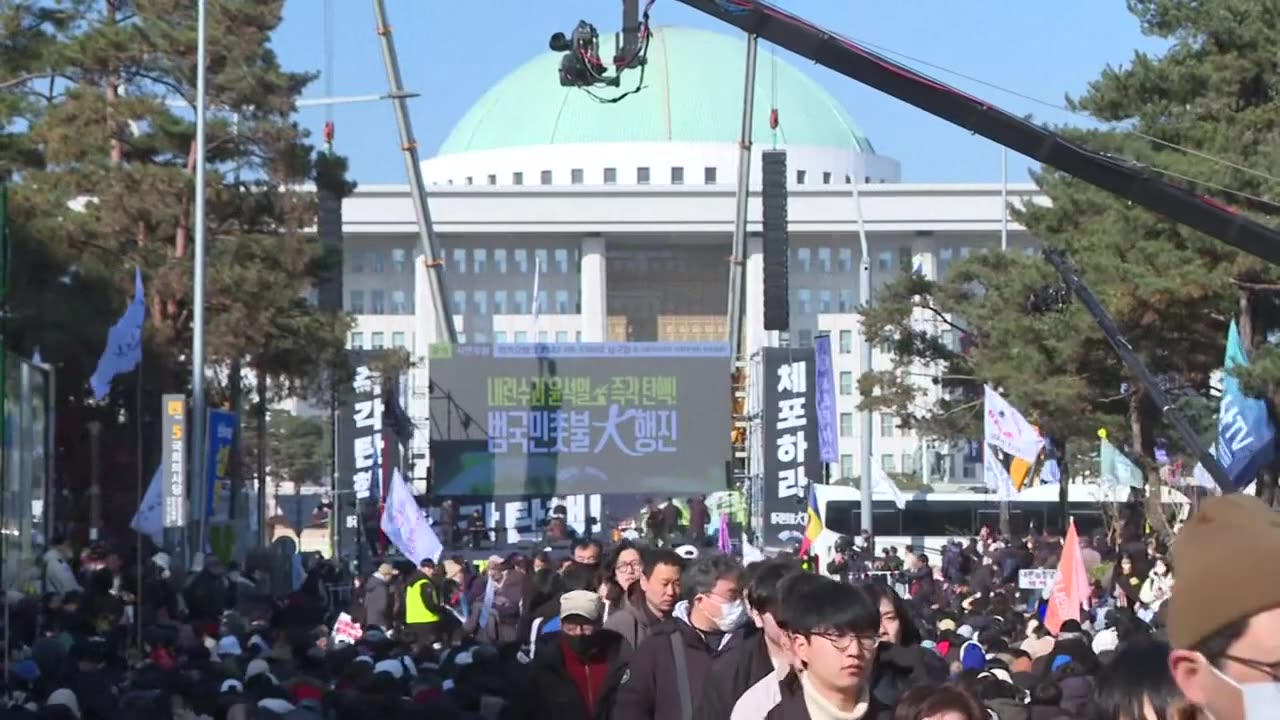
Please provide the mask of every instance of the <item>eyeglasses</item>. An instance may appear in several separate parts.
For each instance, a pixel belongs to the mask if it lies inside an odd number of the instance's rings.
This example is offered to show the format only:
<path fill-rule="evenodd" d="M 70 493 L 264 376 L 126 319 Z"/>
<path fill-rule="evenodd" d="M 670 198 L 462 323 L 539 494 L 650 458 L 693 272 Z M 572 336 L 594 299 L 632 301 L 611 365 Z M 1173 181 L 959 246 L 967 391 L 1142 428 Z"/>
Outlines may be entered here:
<path fill-rule="evenodd" d="M 1222 654 L 1222 658 L 1233 662 L 1269 676 L 1275 680 L 1280 680 L 1280 662 L 1275 662 L 1267 663 L 1260 661 L 1229 654 Z"/>
<path fill-rule="evenodd" d="M 634 572 L 638 572 L 642 571 L 644 566 L 642 561 L 631 561 L 633 562 L 619 563 L 615 568 L 619 570 L 626 569 Z"/>
<path fill-rule="evenodd" d="M 864 636 L 829 633 L 811 633 L 812 636 L 821 637 L 826 640 L 838 651 L 846 651 L 857 641 L 860 652 L 869 653 L 875 650 L 879 642 L 878 636 Z"/>

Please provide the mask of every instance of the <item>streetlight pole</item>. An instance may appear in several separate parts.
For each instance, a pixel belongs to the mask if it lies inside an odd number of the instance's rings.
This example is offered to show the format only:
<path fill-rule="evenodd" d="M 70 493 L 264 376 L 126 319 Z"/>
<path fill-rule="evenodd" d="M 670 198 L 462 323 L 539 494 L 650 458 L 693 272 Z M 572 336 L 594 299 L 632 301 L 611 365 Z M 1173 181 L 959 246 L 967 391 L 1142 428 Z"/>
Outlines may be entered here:
<path fill-rule="evenodd" d="M 206 236 L 205 203 L 207 59 L 207 0 L 197 0 L 197 44 L 195 118 L 196 126 L 196 161 L 195 166 L 193 316 L 191 401 L 191 448 L 192 458 L 189 464 L 189 487 L 194 495 L 192 504 L 197 511 L 197 525 L 196 544 L 201 544 L 204 536 L 206 494 L 205 483 L 200 481 L 208 464 L 203 462 L 206 439 L 205 358 L 205 270 Z M 204 552 L 202 546 L 188 549 L 188 564 L 193 552 Z"/>

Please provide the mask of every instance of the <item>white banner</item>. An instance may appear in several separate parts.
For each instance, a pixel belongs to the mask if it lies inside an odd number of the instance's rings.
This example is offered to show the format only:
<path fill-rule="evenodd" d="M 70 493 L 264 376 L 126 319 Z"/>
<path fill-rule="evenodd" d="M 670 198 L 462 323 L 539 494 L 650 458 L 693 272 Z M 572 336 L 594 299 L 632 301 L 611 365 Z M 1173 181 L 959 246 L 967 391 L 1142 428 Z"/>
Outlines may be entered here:
<path fill-rule="evenodd" d="M 1012 479 L 1008 472 L 989 449 L 995 447 L 1014 457 L 1033 464 L 1046 443 L 1033 425 L 1015 408 L 990 386 L 985 386 L 984 403 L 984 482 L 987 487 L 997 492 L 1002 499 L 1011 498 L 1015 491 Z"/>

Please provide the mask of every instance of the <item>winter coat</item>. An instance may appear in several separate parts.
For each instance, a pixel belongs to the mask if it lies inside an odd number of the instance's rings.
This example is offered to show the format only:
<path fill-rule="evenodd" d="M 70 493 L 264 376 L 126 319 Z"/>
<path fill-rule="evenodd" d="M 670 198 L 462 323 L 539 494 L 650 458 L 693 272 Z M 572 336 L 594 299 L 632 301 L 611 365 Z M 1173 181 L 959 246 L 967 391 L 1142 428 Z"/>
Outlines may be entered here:
<path fill-rule="evenodd" d="M 569 674 L 567 652 L 560 633 L 551 633 L 539 639 L 528 676 L 516 689 L 511 699 L 503 709 L 499 720 L 605 720 L 611 716 L 619 688 L 627 675 L 631 649 L 620 635 L 603 629 L 595 633 L 601 644 L 597 650 L 606 662 L 608 669 L 604 683 L 598 695 L 595 714 L 589 713 L 578 688 Z"/>
<path fill-rule="evenodd" d="M 630 671 L 619 692 L 612 720 L 665 720 L 681 718 L 681 681 L 688 683 L 691 703 L 696 704 L 701 690 L 711 677 L 713 667 L 725 658 L 731 650 L 741 644 L 742 630 L 723 635 L 718 647 L 709 647 L 700 632 L 688 622 L 688 603 L 681 602 L 672 618 L 653 628 L 651 634 L 636 650 L 632 658 Z M 678 678 L 672 639 L 674 635 L 685 650 L 687 678 Z"/>

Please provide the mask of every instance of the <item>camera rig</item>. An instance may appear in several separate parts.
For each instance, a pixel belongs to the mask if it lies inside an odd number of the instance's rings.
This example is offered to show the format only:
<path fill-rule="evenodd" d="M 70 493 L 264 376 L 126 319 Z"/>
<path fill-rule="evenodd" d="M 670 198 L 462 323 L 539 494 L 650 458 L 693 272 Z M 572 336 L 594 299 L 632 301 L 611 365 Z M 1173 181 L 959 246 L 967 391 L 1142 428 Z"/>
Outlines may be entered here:
<path fill-rule="evenodd" d="M 612 72 L 600 55 L 598 30 L 594 25 L 581 19 L 570 33 L 556 32 L 549 39 L 550 50 L 564 54 L 559 67 L 559 78 L 561 86 L 582 88 L 605 87 L 620 87 L 623 71 L 640 67 L 641 75 L 636 88 L 616 98 L 597 98 L 604 102 L 615 102 L 641 89 L 650 35 L 649 12 L 655 0 L 647 0 L 643 14 L 640 10 L 640 0 L 623 0 L 622 32 L 615 34 L 615 52 L 612 62 Z"/>

